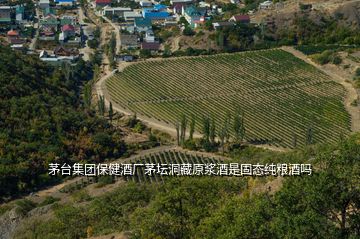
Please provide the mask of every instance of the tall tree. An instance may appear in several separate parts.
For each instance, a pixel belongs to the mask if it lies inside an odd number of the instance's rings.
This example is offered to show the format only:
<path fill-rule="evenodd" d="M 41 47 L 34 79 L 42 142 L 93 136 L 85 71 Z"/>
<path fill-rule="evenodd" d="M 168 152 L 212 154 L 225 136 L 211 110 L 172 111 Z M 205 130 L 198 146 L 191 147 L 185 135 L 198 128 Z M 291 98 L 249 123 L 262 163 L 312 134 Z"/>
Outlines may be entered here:
<path fill-rule="evenodd" d="M 185 141 L 186 134 L 187 122 L 186 116 L 183 114 L 182 113 L 180 124 L 181 124 L 180 127 L 180 144 L 183 144 Z"/>
<path fill-rule="evenodd" d="M 193 135 L 195 131 L 195 123 L 196 125 L 195 115 L 193 114 L 191 115 L 190 126 L 189 139 L 192 140 L 193 140 Z"/>
<path fill-rule="evenodd" d="M 214 117 L 212 117 L 211 122 L 210 128 L 210 132 L 209 136 L 211 144 L 215 144 L 216 132 L 216 126 Z"/>
<path fill-rule="evenodd" d="M 203 119 L 203 133 L 202 131 L 203 135 L 203 139 L 206 141 L 204 142 L 209 142 L 210 140 L 209 141 L 210 133 L 210 120 L 208 116 L 204 116 Z"/>
<path fill-rule="evenodd" d="M 110 102 L 109 105 L 109 113 L 108 111 L 110 121 L 112 122 L 113 116 L 113 112 L 114 114 L 113 109 L 112 102 Z"/>

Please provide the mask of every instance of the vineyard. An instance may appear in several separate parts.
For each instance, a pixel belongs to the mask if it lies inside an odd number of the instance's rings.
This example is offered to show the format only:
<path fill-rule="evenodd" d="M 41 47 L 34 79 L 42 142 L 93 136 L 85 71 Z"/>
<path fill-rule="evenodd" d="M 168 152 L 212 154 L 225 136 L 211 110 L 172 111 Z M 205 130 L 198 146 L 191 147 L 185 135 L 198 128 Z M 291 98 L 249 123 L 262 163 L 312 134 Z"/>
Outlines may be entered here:
<path fill-rule="evenodd" d="M 160 152 L 147 154 L 148 155 L 132 158 L 132 159 L 119 162 L 119 163 L 137 165 L 143 165 L 136 167 L 135 171 L 132 171 L 130 175 L 112 176 L 114 181 L 121 179 L 138 183 L 160 183 L 168 177 L 175 176 L 168 174 L 163 176 L 162 169 L 168 168 L 167 172 L 169 172 L 172 165 L 182 165 L 189 164 L 194 165 L 198 164 L 205 165 L 214 165 L 224 160 L 218 156 L 211 157 L 207 157 L 199 153 L 191 152 L 193 153 L 186 152 L 184 151 L 170 150 Z M 99 179 L 98 177 L 82 177 L 74 182 L 63 187 L 60 191 L 64 193 L 74 192 L 75 191 L 85 187 L 90 184 L 97 183 Z M 154 171 L 149 172 L 149 170 L 146 170 L 145 165 L 154 166 Z M 163 168 L 157 168 L 157 165 L 161 165 Z"/>
<path fill-rule="evenodd" d="M 177 122 L 182 114 L 189 116 L 193 113 L 196 117 L 196 130 L 201 133 L 201 121 L 204 116 L 214 117 L 218 130 L 225 120 L 228 112 L 233 113 L 238 106 L 245 115 L 246 140 L 252 143 L 266 143 L 286 147 L 293 147 L 296 140 L 298 146 L 306 144 L 307 132 L 311 129 L 314 142 L 333 142 L 338 140 L 340 136 L 348 134 L 350 130 L 350 118 L 343 104 L 345 90 L 338 84 L 334 82 L 325 74 L 289 53 L 279 49 L 271 50 L 186 58 L 180 58 L 157 61 L 148 61 L 130 65 L 122 72 L 115 75 L 106 81 L 106 87 L 113 102 L 124 109 L 172 126 Z"/>

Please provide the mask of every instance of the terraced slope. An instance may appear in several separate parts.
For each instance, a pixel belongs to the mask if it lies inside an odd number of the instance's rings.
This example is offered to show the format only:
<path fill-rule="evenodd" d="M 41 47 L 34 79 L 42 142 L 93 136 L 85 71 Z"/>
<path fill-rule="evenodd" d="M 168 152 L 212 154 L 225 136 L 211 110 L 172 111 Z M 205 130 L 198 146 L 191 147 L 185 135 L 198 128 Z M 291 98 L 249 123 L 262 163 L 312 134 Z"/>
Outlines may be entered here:
<path fill-rule="evenodd" d="M 341 134 L 347 134 L 350 130 L 350 118 L 344 107 L 343 102 L 345 91 L 342 86 L 334 82 L 325 74 L 289 53 L 279 49 L 271 50 L 186 58 L 180 58 L 157 61 L 149 61 L 131 65 L 122 72 L 107 80 L 106 85 L 112 101 L 123 108 L 171 125 L 179 119 L 181 114 L 189 115 L 194 114 L 197 118 L 197 130 L 201 130 L 201 120 L 204 115 L 214 116 L 218 127 L 223 123 L 227 112 L 234 113 L 237 106 L 245 113 L 246 140 L 256 143 L 264 142 L 287 147 L 293 147 L 294 138 L 297 138 L 297 145 L 305 145 L 308 128 L 312 129 L 314 142 L 332 142 L 338 140 Z"/>

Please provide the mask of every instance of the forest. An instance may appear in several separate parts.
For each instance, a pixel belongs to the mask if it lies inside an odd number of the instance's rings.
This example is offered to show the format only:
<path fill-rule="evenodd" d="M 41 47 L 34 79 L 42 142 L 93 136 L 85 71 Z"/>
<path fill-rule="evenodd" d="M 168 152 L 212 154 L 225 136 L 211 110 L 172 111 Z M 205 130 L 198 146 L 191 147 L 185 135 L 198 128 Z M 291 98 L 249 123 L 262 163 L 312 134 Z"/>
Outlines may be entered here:
<path fill-rule="evenodd" d="M 119 133 L 104 119 L 97 117 L 92 109 L 84 105 L 81 95 L 81 87 L 93 77 L 93 64 L 80 61 L 74 66 L 67 64 L 57 67 L 52 67 L 38 60 L 37 56 L 23 56 L 19 53 L 14 52 L 9 48 L 0 46 L 0 161 L 0 201 L 5 200 L 23 193 L 28 193 L 50 183 L 60 180 L 59 178 L 50 178 L 47 174 L 47 167 L 48 163 L 71 164 L 75 162 L 100 162 L 108 159 L 120 157 L 126 150 L 126 146 L 120 137 Z"/>

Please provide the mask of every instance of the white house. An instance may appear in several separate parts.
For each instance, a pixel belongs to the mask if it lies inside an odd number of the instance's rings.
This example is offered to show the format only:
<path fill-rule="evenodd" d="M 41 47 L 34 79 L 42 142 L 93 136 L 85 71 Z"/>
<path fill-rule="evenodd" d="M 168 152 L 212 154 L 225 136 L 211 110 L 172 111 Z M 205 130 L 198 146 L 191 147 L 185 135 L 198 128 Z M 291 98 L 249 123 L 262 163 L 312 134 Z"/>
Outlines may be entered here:
<path fill-rule="evenodd" d="M 147 0 L 141 0 L 143 1 L 139 1 L 141 2 L 139 3 L 141 7 L 151 7 L 152 6 L 152 2 Z"/>
<path fill-rule="evenodd" d="M 267 1 L 260 3 L 259 8 L 260 9 L 270 9 L 271 8 L 273 4 L 272 1 L 267 0 Z"/>
<path fill-rule="evenodd" d="M 132 10 L 131 8 L 123 7 L 115 7 L 105 6 L 101 12 L 103 16 L 107 16 L 109 15 L 114 16 L 124 17 L 124 12 L 131 12 Z"/>
<path fill-rule="evenodd" d="M 133 21 L 137 18 L 142 18 L 142 14 L 137 12 L 132 11 L 130 12 L 124 12 L 123 14 L 125 21 Z"/>
<path fill-rule="evenodd" d="M 145 41 L 148 42 L 152 43 L 155 42 L 155 36 L 153 31 L 151 30 L 147 30 L 145 34 Z"/>

